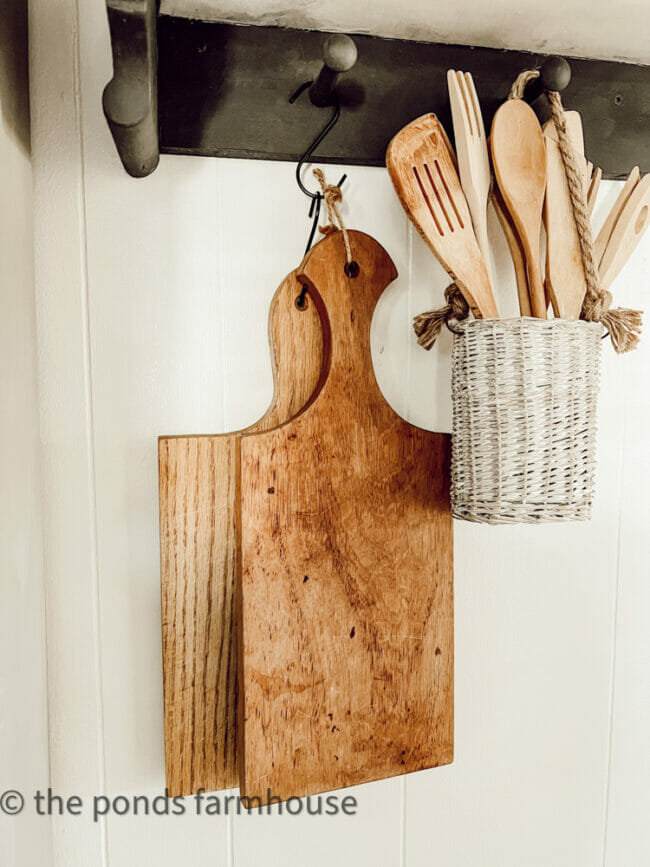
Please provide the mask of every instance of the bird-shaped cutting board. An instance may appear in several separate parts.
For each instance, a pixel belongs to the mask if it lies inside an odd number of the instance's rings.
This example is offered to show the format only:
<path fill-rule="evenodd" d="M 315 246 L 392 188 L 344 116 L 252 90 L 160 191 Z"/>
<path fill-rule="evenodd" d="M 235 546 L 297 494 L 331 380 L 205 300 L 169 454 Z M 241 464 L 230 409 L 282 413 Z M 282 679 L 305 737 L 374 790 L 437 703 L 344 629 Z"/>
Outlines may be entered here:
<path fill-rule="evenodd" d="M 370 324 L 376 301 L 397 275 L 393 262 L 379 243 L 361 232 L 349 232 L 352 254 L 360 269 L 356 278 L 346 276 L 344 238 L 336 231 L 317 244 L 303 262 L 300 273 L 322 318 L 325 352 L 324 371 L 318 392 L 306 410 L 282 427 L 241 440 L 241 557 L 239 749 L 241 795 L 260 798 L 302 796 L 452 762 L 453 752 L 453 579 L 452 523 L 449 499 L 449 436 L 421 430 L 400 419 L 384 400 L 374 376 L 370 348 Z"/>
<path fill-rule="evenodd" d="M 236 556 L 237 542 L 240 432 L 219 435 L 160 437 L 159 451 L 161 572 L 166 780 L 170 796 L 190 795 L 200 788 L 210 791 L 238 786 L 236 754 L 237 649 L 235 607 Z M 289 420 L 306 405 L 316 389 L 322 369 L 323 346 L 320 316 L 310 299 L 301 309 L 295 305 L 302 288 L 294 271 L 282 282 L 272 301 L 269 318 L 269 337 L 272 355 L 275 392 L 269 411 L 245 432 L 265 431 Z"/>

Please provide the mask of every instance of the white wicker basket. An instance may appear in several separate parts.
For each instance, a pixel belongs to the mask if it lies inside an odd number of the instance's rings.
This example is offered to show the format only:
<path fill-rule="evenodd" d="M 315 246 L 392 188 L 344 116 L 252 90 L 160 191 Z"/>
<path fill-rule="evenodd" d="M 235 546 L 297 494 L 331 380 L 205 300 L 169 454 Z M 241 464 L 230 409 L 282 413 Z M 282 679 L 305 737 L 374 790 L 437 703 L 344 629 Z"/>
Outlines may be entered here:
<path fill-rule="evenodd" d="M 596 436 L 602 327 L 592 322 L 523 318 L 519 319 L 468 320 L 459 324 L 454 338 L 452 364 L 453 434 L 451 484 L 452 512 L 456 518 L 485 523 L 531 523 L 590 519 L 594 491 Z"/>

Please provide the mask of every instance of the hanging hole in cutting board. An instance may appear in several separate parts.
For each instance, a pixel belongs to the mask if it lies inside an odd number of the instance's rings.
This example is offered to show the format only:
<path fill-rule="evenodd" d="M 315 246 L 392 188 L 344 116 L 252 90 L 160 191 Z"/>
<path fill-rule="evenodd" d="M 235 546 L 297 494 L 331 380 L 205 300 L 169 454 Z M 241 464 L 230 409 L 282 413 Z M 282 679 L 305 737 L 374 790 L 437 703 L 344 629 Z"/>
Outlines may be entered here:
<path fill-rule="evenodd" d="M 300 294 L 296 297 L 295 301 L 295 305 L 297 309 L 301 312 L 307 311 L 308 305 L 308 298 L 307 300 L 308 285 L 303 283 Z"/>
<path fill-rule="evenodd" d="M 344 273 L 350 278 L 357 278 L 360 272 L 360 267 L 356 261 L 347 262 L 344 266 Z"/>

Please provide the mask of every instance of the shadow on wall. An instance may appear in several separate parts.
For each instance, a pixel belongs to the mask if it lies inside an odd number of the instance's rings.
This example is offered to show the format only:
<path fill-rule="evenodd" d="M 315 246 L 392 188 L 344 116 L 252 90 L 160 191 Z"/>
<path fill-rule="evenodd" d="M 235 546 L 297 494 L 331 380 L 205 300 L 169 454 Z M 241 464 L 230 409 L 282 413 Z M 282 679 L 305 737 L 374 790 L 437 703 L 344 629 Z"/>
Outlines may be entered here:
<path fill-rule="evenodd" d="M 2 21 L 0 25 L 0 110 L 2 114 L 2 123 L 9 134 L 16 140 L 26 153 L 30 153 L 29 107 L 27 28 L 27 0 L 3 0 Z"/>

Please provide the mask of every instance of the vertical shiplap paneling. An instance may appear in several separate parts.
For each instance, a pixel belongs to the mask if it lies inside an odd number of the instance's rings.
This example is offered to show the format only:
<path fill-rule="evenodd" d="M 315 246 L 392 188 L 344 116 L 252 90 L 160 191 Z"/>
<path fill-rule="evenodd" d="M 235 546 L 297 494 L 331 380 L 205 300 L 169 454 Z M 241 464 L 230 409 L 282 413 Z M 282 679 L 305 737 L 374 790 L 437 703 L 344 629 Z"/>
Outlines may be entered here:
<path fill-rule="evenodd" d="M 224 349 L 226 367 L 227 427 L 232 430 L 254 421 L 267 407 L 272 391 L 266 322 L 270 300 L 279 283 L 301 260 L 309 229 L 308 201 L 295 185 L 294 166 L 284 163 L 253 163 L 246 161 L 225 161 L 220 164 L 222 207 L 222 269 L 227 321 Z M 357 867 L 392 867 L 398 864 L 400 847 L 400 782 L 394 779 L 346 790 L 337 795 L 352 794 L 358 801 L 357 816 L 307 816 L 305 806 L 300 816 L 278 815 L 277 808 L 269 815 L 242 815 L 234 819 L 234 864 L 241 867 L 257 864 L 277 865 L 307 863 L 312 867 L 353 860 Z M 369 232 L 387 247 L 401 275 L 382 297 L 373 321 L 371 332 L 377 378 L 390 403 L 403 412 L 408 344 L 408 268 L 406 223 L 385 174 L 378 169 L 348 168 L 342 213 L 347 226 Z M 329 165 L 325 169 L 328 182 L 336 183 L 345 169 Z M 309 189 L 319 188 L 308 170 L 304 178 Z M 322 225 L 328 221 L 323 207 Z"/>
<path fill-rule="evenodd" d="M 602 862 L 609 725 L 608 715 L 618 544 L 618 523 L 622 437 L 620 359 L 604 344 L 602 394 L 600 408 L 598 492 L 593 519 L 590 523 L 525 527 L 491 527 L 455 522 L 455 760 L 453 766 L 414 775 L 406 781 L 406 864 L 411 867 L 440 863 L 450 867 L 504 867 L 525 864 L 529 867 L 591 867 Z M 511 274 L 498 252 L 495 263 L 499 282 L 508 280 L 512 294 Z M 409 387 L 417 395 L 422 383 L 413 378 Z M 499 302 L 504 313 L 509 302 L 503 291 Z"/>
<path fill-rule="evenodd" d="M 102 706 L 85 723 L 88 735 L 99 733 L 104 742 L 104 780 L 95 783 L 112 797 L 144 795 L 152 799 L 164 791 L 157 473 L 157 436 L 162 433 L 217 432 L 223 424 L 222 380 L 223 374 L 220 334 L 219 236 L 216 215 L 216 164 L 212 161 L 165 158 L 152 178 L 138 181 L 128 178 L 120 165 L 101 110 L 101 92 L 111 73 L 104 3 L 81 4 L 79 22 L 83 164 L 84 245 L 87 252 L 88 341 L 86 406 L 94 485 L 96 575 L 99 611 L 95 630 L 84 655 L 101 661 Z M 106 823 L 106 851 L 109 864 L 206 862 L 227 863 L 227 824 L 225 818 L 195 818 L 189 801 L 186 816 L 109 816 Z M 66 526 L 60 535 L 69 547 L 79 544 L 63 511 Z M 60 863 L 89 865 L 88 853 L 70 860 L 58 851 Z M 70 328 L 71 318 L 58 321 L 62 336 Z M 73 753 L 77 745 L 65 738 L 62 748 Z M 70 671 L 58 660 L 62 678 L 70 678 Z M 78 688 L 88 690 L 91 684 L 79 676 Z M 68 700 L 68 713 L 75 713 L 78 701 Z M 56 232 L 57 216 L 52 214 L 50 230 Z"/>
<path fill-rule="evenodd" d="M 43 0 L 32 0 L 29 7 L 32 143 L 35 202 L 34 225 L 44 545 L 46 590 L 51 785 L 55 791 L 88 799 L 104 788 L 102 678 L 99 645 L 99 614 L 89 332 L 83 156 L 79 96 L 80 87 L 77 6 L 73 0 L 53 4 Z M 54 863 L 73 867 L 104 867 L 107 858 L 105 825 L 67 815 L 53 821 Z"/>
<path fill-rule="evenodd" d="M 648 529 L 650 525 L 650 452 L 648 447 L 650 414 L 648 379 L 650 368 L 650 337 L 647 314 L 644 339 L 636 351 L 620 360 L 619 379 L 625 390 L 622 492 L 616 642 L 612 710 L 612 731 L 605 867 L 627 867 L 650 863 L 650 748 L 648 744 L 650 725 L 650 570 L 648 554 Z M 617 302 L 625 306 L 648 308 L 647 274 L 650 268 L 650 239 L 645 238 L 634 259 L 621 274 L 612 288 Z"/>

